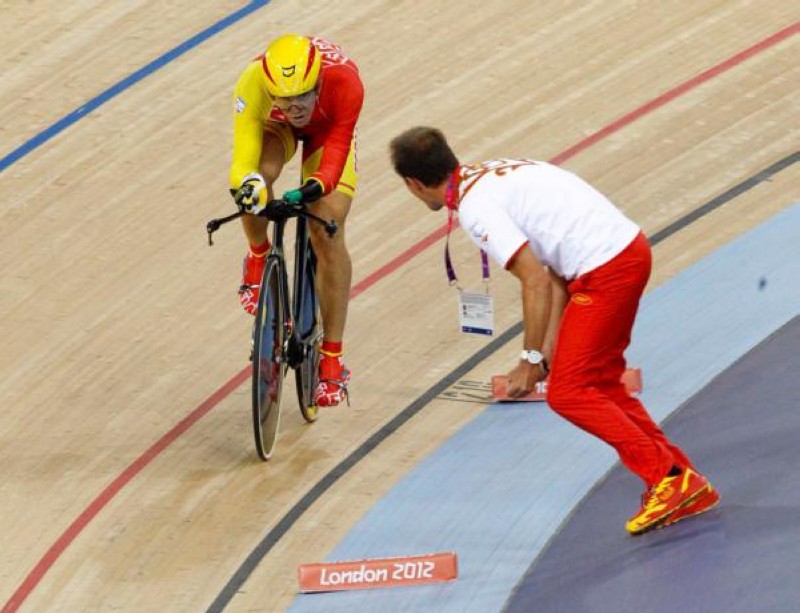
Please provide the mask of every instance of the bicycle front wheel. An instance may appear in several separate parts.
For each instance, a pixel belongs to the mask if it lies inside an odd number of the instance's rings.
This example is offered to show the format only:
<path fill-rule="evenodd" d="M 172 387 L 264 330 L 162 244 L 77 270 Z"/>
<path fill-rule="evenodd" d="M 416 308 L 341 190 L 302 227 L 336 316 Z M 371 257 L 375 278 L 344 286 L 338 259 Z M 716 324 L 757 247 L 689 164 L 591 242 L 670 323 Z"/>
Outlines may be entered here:
<path fill-rule="evenodd" d="M 256 449 L 260 458 L 266 461 L 271 457 L 276 442 L 280 416 L 280 405 L 284 368 L 284 322 L 285 318 L 281 279 L 281 262 L 276 258 L 268 258 L 263 275 L 253 332 L 252 410 Z"/>

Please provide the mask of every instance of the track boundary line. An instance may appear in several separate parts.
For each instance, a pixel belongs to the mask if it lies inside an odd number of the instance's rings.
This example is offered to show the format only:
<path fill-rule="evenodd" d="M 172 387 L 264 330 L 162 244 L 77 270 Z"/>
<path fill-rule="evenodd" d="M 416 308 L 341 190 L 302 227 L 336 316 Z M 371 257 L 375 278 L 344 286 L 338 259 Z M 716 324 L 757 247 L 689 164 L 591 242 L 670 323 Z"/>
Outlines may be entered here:
<path fill-rule="evenodd" d="M 2 609 L 2 613 L 10 613 L 17 610 L 67 548 L 82 531 L 119 492 L 125 486 L 182 434 L 209 412 L 246 380 L 251 369 L 247 367 L 232 377 L 133 462 L 96 497 L 59 537 L 29 573 Z M 550 163 L 559 164 L 634 121 L 677 97 L 800 31 L 800 21 L 787 27 L 650 101 L 552 158 Z M 351 466 L 344 463 L 349 460 L 349 456 L 326 475 L 291 509 L 257 546 L 228 582 L 208 611 L 222 610 L 249 576 L 255 566 L 321 494 L 331 487 Z M 436 242 L 445 235 L 447 227 L 443 225 L 357 284 L 352 287 L 351 297 L 356 297 Z M 392 424 L 398 428 L 426 405 L 429 401 L 422 403 L 423 394 L 359 447 L 351 456 L 363 448 L 365 456 L 384 439 L 377 436 Z M 457 368 L 429 391 L 437 389 L 478 356 L 483 360 L 522 331 L 521 321 L 503 333 Z M 231 15 L 239 15 L 237 19 L 227 23 L 227 27 L 248 13 L 240 14 L 247 9 L 254 10 L 267 4 L 269 0 L 257 0 Z M 0 172 L 6 167 L 7 157 L 0 160 Z M 198 45 L 200 41 L 181 51 L 179 55 Z M 128 87 L 147 75 L 143 75 L 124 87 Z M 249 559 L 253 564 L 252 568 L 245 566 Z M 351 465 L 356 464 L 363 456 L 355 459 Z M 316 496 L 308 498 L 314 491 Z M 182 45 L 172 51 L 182 49 Z"/>
<path fill-rule="evenodd" d="M 523 322 L 519 321 L 445 376 L 399 413 L 336 466 L 311 488 L 266 535 L 250 553 L 208 608 L 207 613 L 218 613 L 224 610 L 264 557 L 314 503 L 344 475 L 382 442 L 418 413 L 447 388 L 523 331 Z M 551 163 L 560 163 L 649 112 L 715 76 L 800 30 L 800 24 L 794 24 L 695 77 L 642 106 L 551 159 Z M 800 150 L 782 159 L 685 215 L 651 237 L 650 242 L 654 246 L 714 210 L 796 162 L 800 159 Z M 435 236 L 441 237 L 446 231 L 446 226 L 436 230 L 423 240 L 430 241 Z M 388 264 L 383 269 L 393 270 Z"/>
<path fill-rule="evenodd" d="M 180 44 L 105 90 L 22 144 L 0 159 L 0 173 L 17 161 L 53 138 L 84 117 L 156 71 L 198 46 L 216 34 L 227 28 L 258 9 L 268 4 L 270 0 L 251 0 L 248 4 Z"/>
<path fill-rule="evenodd" d="M 210 613 L 220 613 L 241 588 L 260 562 L 272 548 L 313 504 L 337 481 L 381 443 L 417 414 L 449 387 L 487 358 L 523 332 L 525 322 L 519 321 L 446 375 L 371 436 L 312 487 L 267 534 L 246 558 L 206 611 Z M 704 216 L 800 160 L 800 151 L 796 151 L 682 217 L 651 237 L 650 242 L 653 247 L 667 239 Z"/>

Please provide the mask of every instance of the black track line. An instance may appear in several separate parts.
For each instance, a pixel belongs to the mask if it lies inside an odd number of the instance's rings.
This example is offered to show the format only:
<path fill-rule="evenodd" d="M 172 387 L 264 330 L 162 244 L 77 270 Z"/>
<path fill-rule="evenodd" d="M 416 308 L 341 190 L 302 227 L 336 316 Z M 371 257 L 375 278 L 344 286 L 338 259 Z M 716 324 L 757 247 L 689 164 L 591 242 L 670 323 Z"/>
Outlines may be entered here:
<path fill-rule="evenodd" d="M 263 538 L 241 564 L 208 608 L 208 613 L 217 613 L 223 611 L 247 580 L 261 561 L 309 508 L 346 473 L 363 459 L 374 449 L 429 404 L 436 397 L 523 331 L 523 322 L 521 321 L 510 327 L 436 383 L 369 438 L 314 485 Z M 675 221 L 649 237 L 650 245 L 655 246 L 701 218 L 800 160 L 800 150 L 785 157 Z"/>

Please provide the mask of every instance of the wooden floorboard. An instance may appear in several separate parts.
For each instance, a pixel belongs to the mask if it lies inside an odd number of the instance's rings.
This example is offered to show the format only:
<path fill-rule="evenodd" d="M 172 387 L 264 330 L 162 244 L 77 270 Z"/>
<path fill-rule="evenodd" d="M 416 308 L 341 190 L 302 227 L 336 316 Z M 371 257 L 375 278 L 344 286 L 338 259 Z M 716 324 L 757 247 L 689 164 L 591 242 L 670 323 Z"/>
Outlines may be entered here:
<path fill-rule="evenodd" d="M 786 2 L 607 3 L 510 1 L 502 4 L 449 0 L 436 3 L 344 0 L 335 4 L 272 1 L 151 74 L 0 171 L 0 339 L 0 493 L 0 602 L 7 602 L 28 577 L 25 604 L 32 610 L 201 610 L 209 605 L 252 549 L 319 480 L 391 419 L 486 343 L 457 334 L 455 293 L 445 282 L 441 240 L 364 290 L 352 301 L 346 336 L 347 361 L 354 372 L 351 407 L 327 411 L 316 425 L 306 426 L 289 400 L 274 461 L 260 463 L 252 447 L 247 384 L 226 395 L 218 390 L 247 366 L 250 320 L 240 310 L 235 293 L 245 241 L 234 226 L 219 232 L 214 248 L 206 247 L 205 221 L 232 209 L 227 192 L 232 88 L 240 70 L 271 38 L 288 30 L 321 34 L 344 45 L 360 66 L 367 94 L 359 131 L 360 186 L 347 229 L 356 283 L 391 262 L 445 223 L 411 199 L 386 159 L 389 138 L 415 124 L 444 128 L 464 162 L 509 155 L 551 159 L 649 102 L 794 24 L 796 32 L 800 10 Z M 797 147 L 798 37 L 791 34 L 565 159 L 564 165 L 597 185 L 649 232 L 657 231 L 789 154 Z M 5 156 L 138 69 L 244 6 L 245 2 L 140 2 L 126 4 L 29 2 L 0 10 L 4 44 L 0 109 L 0 155 Z M 323 495 L 264 558 L 232 610 L 282 609 L 295 593 L 295 564 L 321 559 L 371 505 L 424 456 L 483 409 L 480 404 L 439 399 L 385 441 Z M 798 169 L 793 166 L 671 237 L 656 249 L 655 285 L 797 200 Z M 114 481 L 178 423 L 216 395 L 219 402 L 117 489 Z M 495 268 L 492 281 L 499 331 L 514 325 L 520 317 L 516 283 Z M 479 258 L 467 238 L 454 234 L 451 243 L 456 266 L 466 285 L 479 284 Z M 483 382 L 512 363 L 516 345 L 478 365 L 466 378 Z M 297 167 L 291 165 L 279 185 L 292 186 Z"/>

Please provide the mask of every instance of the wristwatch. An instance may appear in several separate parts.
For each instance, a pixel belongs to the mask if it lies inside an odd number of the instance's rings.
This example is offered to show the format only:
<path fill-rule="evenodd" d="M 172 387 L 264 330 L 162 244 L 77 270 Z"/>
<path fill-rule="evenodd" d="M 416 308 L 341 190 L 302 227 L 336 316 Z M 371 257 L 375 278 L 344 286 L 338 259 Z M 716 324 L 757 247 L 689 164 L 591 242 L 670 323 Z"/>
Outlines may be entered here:
<path fill-rule="evenodd" d="M 536 350 L 523 350 L 520 355 L 520 359 L 528 362 L 534 365 L 542 364 L 544 361 L 544 355 L 540 352 Z"/>

